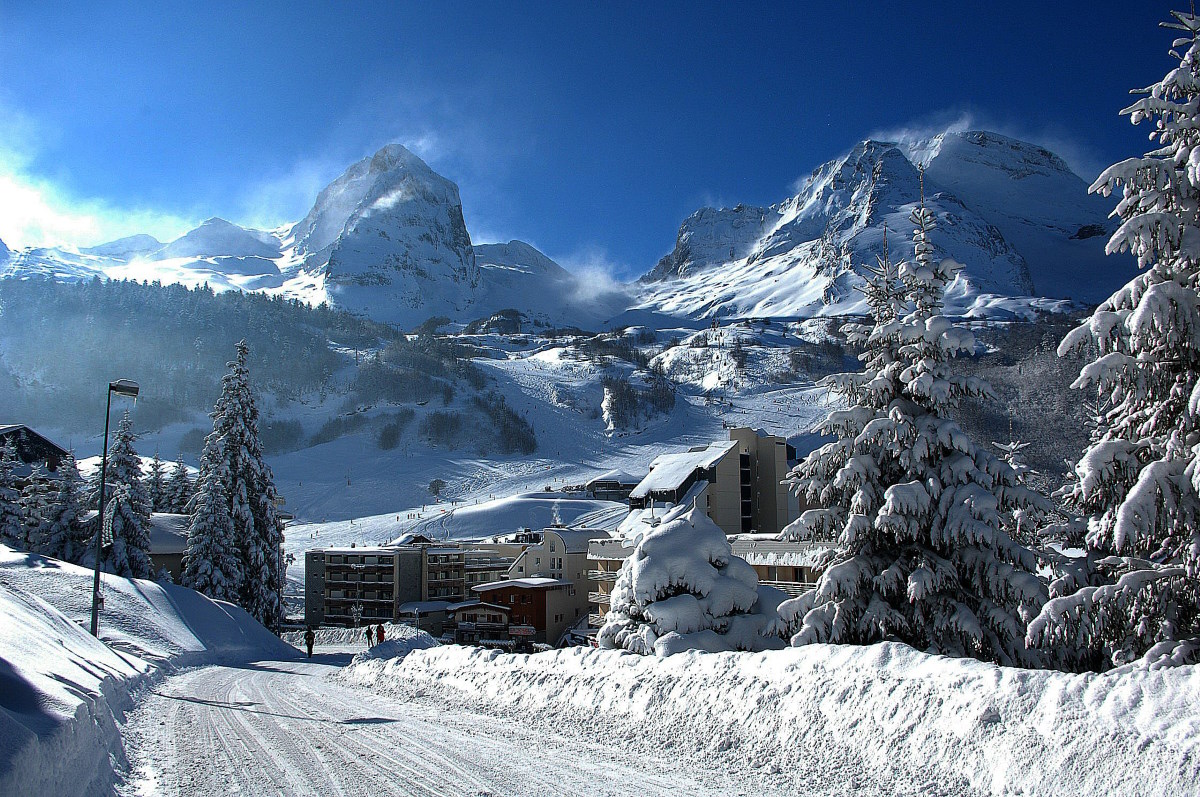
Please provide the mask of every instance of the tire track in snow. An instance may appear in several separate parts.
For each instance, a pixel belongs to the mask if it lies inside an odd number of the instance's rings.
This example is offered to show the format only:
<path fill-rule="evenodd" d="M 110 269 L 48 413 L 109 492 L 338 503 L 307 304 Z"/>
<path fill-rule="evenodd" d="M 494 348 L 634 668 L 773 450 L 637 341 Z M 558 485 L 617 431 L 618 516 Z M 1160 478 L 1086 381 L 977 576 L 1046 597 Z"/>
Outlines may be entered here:
<path fill-rule="evenodd" d="M 709 788 L 691 765 L 664 767 L 664 762 L 621 759 L 621 753 L 597 742 L 565 736 L 546 738 L 516 722 L 419 699 L 405 702 L 331 681 L 326 677 L 337 670 L 328 663 L 301 662 L 262 662 L 238 667 L 210 666 L 173 675 L 143 697 L 128 719 L 124 734 L 135 777 L 121 789 L 121 794 L 204 795 L 314 794 L 333 795 L 401 794 L 428 797 L 493 795 L 730 793 L 728 779 L 708 772 Z"/>

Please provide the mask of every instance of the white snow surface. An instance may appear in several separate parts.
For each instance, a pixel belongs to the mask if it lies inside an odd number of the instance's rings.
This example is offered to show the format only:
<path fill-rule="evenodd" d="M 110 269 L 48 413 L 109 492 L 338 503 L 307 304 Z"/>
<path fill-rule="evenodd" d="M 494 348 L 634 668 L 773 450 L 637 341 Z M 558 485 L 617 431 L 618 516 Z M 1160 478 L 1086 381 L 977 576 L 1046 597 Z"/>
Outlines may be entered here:
<path fill-rule="evenodd" d="M 156 681 L 164 668 L 268 657 L 287 659 L 296 653 L 237 607 L 214 601 L 181 587 L 103 575 L 99 641 L 89 635 L 92 571 L 0 545 L 0 794 L 96 794 L 109 792 L 126 760 L 117 724 L 131 704 L 130 689 Z"/>
<path fill-rule="evenodd" d="M 896 642 L 865 647 L 818 645 L 761 653 L 680 653 L 665 659 L 601 650 L 575 648 L 523 656 L 457 646 L 415 652 L 398 661 L 372 660 L 348 666 L 339 679 L 405 700 L 419 694 L 470 710 L 506 716 L 522 727 L 553 734 L 590 733 L 629 753 L 701 761 L 764 793 L 942 795 L 1138 795 L 1195 793 L 1200 787 L 1200 718 L 1200 672 L 1194 667 L 1087 675 L 1005 668 L 976 661 L 927 655 Z"/>

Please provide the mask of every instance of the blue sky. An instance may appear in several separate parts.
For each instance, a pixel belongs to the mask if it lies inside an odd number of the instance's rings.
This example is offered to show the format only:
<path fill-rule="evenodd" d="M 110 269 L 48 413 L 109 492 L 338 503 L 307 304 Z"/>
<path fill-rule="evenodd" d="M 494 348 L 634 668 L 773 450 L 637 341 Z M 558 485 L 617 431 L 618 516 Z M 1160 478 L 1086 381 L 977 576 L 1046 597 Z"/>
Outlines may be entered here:
<path fill-rule="evenodd" d="M 9 1 L 0 7 L 0 238 L 8 243 L 88 245 L 142 230 L 167 240 L 214 214 L 247 225 L 271 226 L 303 217 L 319 189 L 351 163 L 391 140 L 404 143 L 460 185 L 468 226 L 475 241 L 526 239 L 568 267 L 599 266 L 624 279 L 638 275 L 671 249 L 680 221 L 702 205 L 769 204 L 787 197 L 797 179 L 867 136 L 966 124 L 1024 137 L 1055 149 L 1088 178 L 1107 163 L 1145 151 L 1147 131 L 1118 116 L 1131 88 L 1157 81 L 1171 66 L 1169 33 L 1156 27 L 1169 8 L 1146 2 L 821 4 L 809 3 L 292 3 L 86 4 Z"/>

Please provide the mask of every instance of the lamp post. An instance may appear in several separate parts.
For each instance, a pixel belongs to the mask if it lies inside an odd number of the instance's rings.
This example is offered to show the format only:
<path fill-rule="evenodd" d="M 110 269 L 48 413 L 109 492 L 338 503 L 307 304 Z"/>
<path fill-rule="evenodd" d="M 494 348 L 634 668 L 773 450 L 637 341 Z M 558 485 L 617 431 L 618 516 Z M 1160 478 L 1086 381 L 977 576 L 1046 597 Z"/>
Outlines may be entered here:
<path fill-rule="evenodd" d="M 106 413 L 98 507 L 99 511 L 95 537 L 94 562 L 94 576 L 91 621 L 91 633 L 94 637 L 98 636 L 100 568 L 104 522 L 106 469 L 111 398 L 114 393 L 136 399 L 139 393 L 139 384 L 130 380 L 120 379 L 109 383 L 106 402 Z"/>

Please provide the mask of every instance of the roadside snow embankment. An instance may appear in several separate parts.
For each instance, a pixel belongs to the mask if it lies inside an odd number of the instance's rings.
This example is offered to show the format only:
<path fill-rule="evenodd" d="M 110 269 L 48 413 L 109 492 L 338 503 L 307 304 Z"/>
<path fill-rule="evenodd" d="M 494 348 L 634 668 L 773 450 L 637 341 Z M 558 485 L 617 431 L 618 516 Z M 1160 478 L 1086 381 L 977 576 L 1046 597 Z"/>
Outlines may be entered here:
<path fill-rule="evenodd" d="M 116 768 L 126 766 L 117 722 L 131 705 L 130 689 L 158 675 L 160 665 L 187 666 L 214 661 L 293 657 L 297 654 L 238 607 L 217 602 L 178 586 L 104 576 L 99 641 L 89 634 L 92 570 L 0 546 L 0 794 L 98 794 L 111 792 Z"/>
<path fill-rule="evenodd" d="M 720 760 L 731 772 L 774 773 L 794 785 L 800 777 L 813 784 L 813 794 L 859 791 L 914 794 L 1180 794 L 1200 791 L 1200 671 L 1193 667 L 1087 675 L 1017 669 L 924 654 L 900 644 L 888 643 L 865 647 L 819 645 L 764 653 L 680 654 L 665 659 L 581 648 L 522 656 L 457 646 L 414 652 L 399 661 L 356 661 L 339 676 L 347 682 L 399 695 L 422 693 L 560 729 L 564 727 L 645 754 L 698 755 Z"/>
<path fill-rule="evenodd" d="M 438 642 L 426 632 L 402 624 L 384 623 L 385 639 L 382 644 L 373 643 L 362 653 L 356 655 L 354 661 L 373 659 L 395 659 L 401 657 L 411 651 L 440 646 Z M 314 631 L 316 649 L 326 646 L 353 647 L 365 645 L 366 628 L 321 628 Z M 294 631 L 282 634 L 283 640 L 299 649 L 305 648 L 304 631 Z M 371 625 L 372 632 L 377 626 Z"/>

